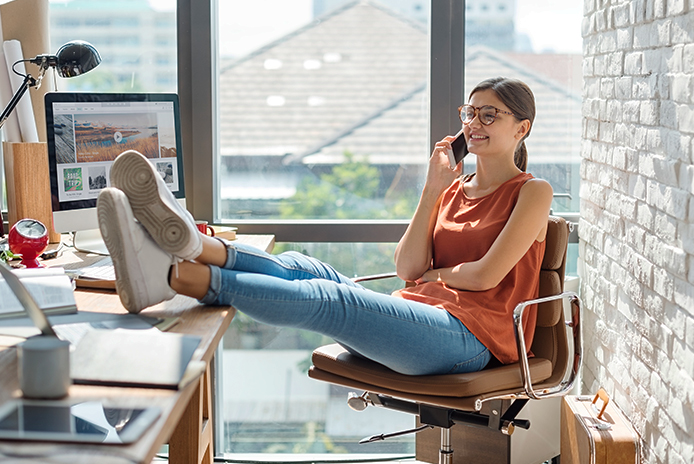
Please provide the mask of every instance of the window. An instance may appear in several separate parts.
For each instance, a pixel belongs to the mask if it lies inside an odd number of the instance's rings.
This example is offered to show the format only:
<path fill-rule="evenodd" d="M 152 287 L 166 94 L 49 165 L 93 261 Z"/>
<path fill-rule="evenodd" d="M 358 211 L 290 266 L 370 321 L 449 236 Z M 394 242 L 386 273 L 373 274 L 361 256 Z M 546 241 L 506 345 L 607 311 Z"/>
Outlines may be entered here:
<path fill-rule="evenodd" d="M 414 211 L 424 170 L 423 154 L 427 153 L 427 88 L 428 46 L 426 22 L 403 17 L 394 10 L 368 3 L 343 6 L 338 2 L 323 2 L 323 8 L 314 7 L 307 1 L 264 3 L 226 1 L 218 4 L 220 21 L 219 34 L 220 59 L 230 62 L 219 73 L 219 195 L 215 200 L 218 218 L 233 222 L 244 220 L 408 219 Z M 345 177 L 345 170 L 357 173 Z"/>
<path fill-rule="evenodd" d="M 59 90 L 79 90 L 101 92 L 139 92 L 176 91 L 177 85 L 176 73 L 177 65 L 176 25 L 175 0 L 161 0 L 150 2 L 146 0 L 129 0 L 125 2 L 96 2 L 84 0 L 73 0 L 69 2 L 50 2 L 51 50 L 55 50 L 69 40 L 78 39 L 86 40 L 96 47 L 102 58 L 102 63 L 90 73 L 71 79 L 60 79 Z M 155 25 L 168 24 L 168 32 L 159 27 L 155 38 L 151 32 Z M 167 75 L 165 79 L 159 75 Z M 136 9 L 137 15 L 132 14 Z"/>
<path fill-rule="evenodd" d="M 180 91 L 189 206 L 197 217 L 238 224 L 240 232 L 274 232 L 281 241 L 276 249 L 295 249 L 335 264 L 340 271 L 351 276 L 387 270 L 392 251 L 410 216 L 423 180 L 431 143 L 460 128 L 455 110 L 477 82 L 496 73 L 514 74 L 531 85 L 538 101 L 538 119 L 528 144 L 531 172 L 552 181 L 557 197 L 553 206 L 556 213 L 578 211 L 578 146 L 580 140 L 580 6 L 569 1 L 518 0 L 495 2 L 494 20 L 486 22 L 479 7 L 459 0 L 344 2 L 338 0 L 241 2 L 248 9 L 260 3 L 264 11 L 244 14 L 224 9 L 235 8 L 235 0 L 132 0 L 143 35 L 133 40 L 132 28 L 125 32 L 111 26 L 125 8 L 114 1 L 114 10 L 104 15 L 103 2 L 51 2 L 52 37 L 89 39 L 102 54 L 102 66 L 82 77 L 61 82 L 61 88 L 93 91 Z M 219 420 L 230 424 L 216 428 L 218 451 L 351 451 L 356 439 L 369 433 L 367 428 L 345 433 L 344 424 L 367 423 L 380 433 L 411 425 L 412 417 L 372 409 L 354 414 L 343 403 L 344 391 L 310 381 L 302 371 L 312 347 L 326 342 L 310 334 L 262 327 L 238 316 L 221 349 L 234 352 L 219 358 L 226 395 L 221 395 Z M 370 453 L 410 452 L 413 449 L 411 437 L 358 450 Z M 371 12 L 360 21 L 342 23 L 347 29 L 336 36 L 313 20 L 319 15 L 327 22 L 357 18 L 355 8 Z M 348 48 L 346 37 L 365 49 L 363 42 L 373 44 L 379 26 L 388 25 L 390 36 L 378 37 L 389 52 Z M 253 366 L 281 360 L 274 369 L 280 374 L 264 385 Z M 465 82 L 461 73 L 428 70 L 430 54 L 436 54 L 436 66 L 444 62 L 453 69 L 466 69 Z M 234 28 L 216 24 L 217 18 L 240 18 Z M 328 425 L 322 407 L 339 423 L 339 417 L 350 415 L 341 428 L 335 421 Z M 369 29 L 355 38 L 349 24 Z M 170 38 L 158 45 L 152 41 L 171 31 Z M 441 36 L 428 36 L 429 20 Z M 452 8 L 460 15 L 449 19 L 446 13 Z M 264 17 L 260 26 L 250 21 L 257 16 Z M 221 38 L 228 33 L 239 33 L 228 41 Z M 54 50 L 67 40 L 50 44 Z M 467 24 L 461 25 L 465 7 Z M 466 43 L 464 52 L 455 45 Z"/>
<path fill-rule="evenodd" d="M 413 98 L 419 91 L 411 72 L 422 64 L 417 58 L 401 69 L 397 60 L 409 58 L 405 55 L 389 54 L 390 77 L 399 77 L 386 90 L 399 86 L 402 98 L 393 97 L 350 125 L 344 122 L 360 101 L 385 97 L 383 91 L 360 87 L 362 73 L 374 81 L 380 70 L 377 64 L 342 79 L 337 70 L 360 58 L 337 47 L 327 32 L 303 47 L 291 47 L 319 28 L 312 15 L 323 14 L 325 19 L 347 14 L 351 4 L 316 0 L 312 11 L 301 1 L 281 2 L 293 10 L 291 15 L 281 10 L 281 5 L 263 9 L 264 28 L 276 34 L 258 40 L 258 28 L 237 12 L 230 12 L 233 1 L 212 2 L 207 12 L 188 5 L 184 25 L 198 32 L 185 40 L 196 55 L 190 57 L 192 70 L 211 68 L 219 86 L 209 85 L 209 76 L 194 74 L 181 83 L 182 93 L 195 88 L 196 99 L 190 114 L 190 138 L 197 141 L 192 170 L 203 173 L 195 182 L 194 215 L 234 223 L 243 232 L 271 232 L 282 241 L 277 249 L 298 249 L 335 264 L 345 273 L 363 273 L 350 262 L 351 256 L 392 256 L 392 243 L 398 239 L 409 217 L 406 194 L 389 187 L 404 184 L 417 196 L 431 142 L 460 128 L 454 111 L 475 83 L 496 73 L 514 71 L 535 90 L 540 114 L 528 145 L 532 172 L 551 179 L 558 196 L 553 207 L 555 211 L 577 211 L 577 172 L 572 155 L 553 153 L 546 134 L 561 133 L 570 154 L 580 139 L 580 113 L 575 113 L 576 61 L 571 55 L 580 52 L 580 9 L 567 0 L 549 6 L 539 0 L 495 2 L 494 16 L 476 9 L 467 11 L 465 28 L 461 23 L 464 1 L 432 2 L 434 10 L 430 13 L 437 36 L 422 36 L 413 47 L 425 41 L 424 60 L 435 53 L 437 66 L 443 56 L 454 70 L 470 67 L 464 81 L 456 82 L 463 74 L 439 70 L 422 72 L 425 96 L 415 104 Z M 306 377 L 295 367 L 304 363 L 312 346 L 324 342 L 306 334 L 262 328 L 240 316 L 225 343 L 226 351 L 246 351 L 223 358 L 225 378 L 237 389 L 262 380 L 250 380 L 254 356 L 277 354 L 261 352 L 274 348 L 287 359 L 271 382 L 277 390 L 253 397 L 272 402 L 274 418 L 246 413 L 251 422 L 238 424 L 241 404 L 231 408 L 230 423 L 218 449 L 241 451 L 315 451 L 318 441 L 309 441 L 309 437 L 320 437 L 321 443 L 337 443 L 316 417 L 315 403 L 303 403 L 295 385 Z M 421 125 L 407 121 L 409 147 L 422 146 L 412 158 L 402 155 L 396 164 L 388 164 L 388 150 L 402 139 L 401 125 L 384 123 L 386 116 L 410 104 L 407 118 L 425 117 Z M 542 18 L 542 24 L 557 22 L 572 38 L 574 45 L 548 54 L 547 42 L 559 46 L 555 33 L 537 35 L 550 29 L 530 22 L 533 16 Z M 235 28 L 218 25 L 217 40 L 202 40 L 200 30 L 217 18 L 239 17 Z M 294 413 L 287 397 L 306 406 L 306 422 L 282 422 Z M 385 11 L 398 8 L 414 12 L 408 2 L 385 2 L 375 15 L 390 18 Z M 380 134 L 383 145 L 347 145 L 345 141 Z M 236 51 L 230 51 L 222 35 L 230 31 L 240 32 Z M 290 71 L 301 76 L 302 86 L 292 86 L 277 76 L 291 76 Z M 335 80 L 339 91 L 321 92 L 324 76 Z M 395 190 L 405 206 L 400 210 L 390 203 Z M 282 17 L 282 24 L 274 25 L 268 10 Z M 209 111 L 219 111 L 219 121 L 209 120 Z M 261 435 L 283 438 L 272 445 Z M 297 11 L 304 15 L 305 21 L 291 22 Z M 360 171 L 360 184 L 346 174 Z M 547 114 L 569 114 L 569 118 L 547 118 Z M 395 423 L 381 427 L 380 431 L 399 428 Z M 300 122 L 313 127 L 313 132 L 298 127 Z M 458 19 L 449 17 L 451 8 L 460 13 Z M 330 138 L 321 131 L 334 125 Z M 219 46 L 220 60 L 213 60 L 215 48 Z M 465 52 L 454 47 L 465 40 Z M 444 94 L 443 89 L 452 89 L 458 94 Z M 568 55 L 555 66 L 558 55 Z M 349 257 L 338 264 L 340 255 Z"/>

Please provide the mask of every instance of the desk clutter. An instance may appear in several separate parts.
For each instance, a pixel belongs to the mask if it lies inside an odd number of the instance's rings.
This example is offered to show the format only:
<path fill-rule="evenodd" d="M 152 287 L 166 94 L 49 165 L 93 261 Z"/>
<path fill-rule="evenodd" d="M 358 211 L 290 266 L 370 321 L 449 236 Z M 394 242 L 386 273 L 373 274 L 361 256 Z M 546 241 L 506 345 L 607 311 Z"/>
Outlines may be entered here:
<path fill-rule="evenodd" d="M 57 343 L 59 339 L 70 345 L 70 362 L 63 367 L 69 370 L 69 379 L 76 384 L 177 389 L 201 374 L 205 367 L 191 362 L 201 340 L 199 336 L 162 332 L 161 328 L 170 328 L 173 321 L 132 314 L 114 314 L 78 311 L 73 284 L 63 267 L 9 270 L 4 264 L 0 281 L 0 335 L 27 339 L 20 345 L 19 353 L 26 353 L 23 359 L 34 359 L 30 362 L 20 362 L 19 379 L 31 379 L 26 385 L 29 397 L 41 397 L 41 383 L 50 384 L 56 373 L 47 366 L 37 369 L 37 359 L 58 356 L 60 350 L 48 350 L 52 338 L 61 349 L 65 344 Z M 81 270 L 77 275 L 109 278 L 101 268 L 113 268 L 109 257 L 98 257 L 97 261 Z M 60 397 L 56 389 L 46 389 L 45 397 Z M 21 292 L 28 292 L 30 300 L 26 302 Z M 44 374 L 50 374 L 51 379 L 38 380 Z M 43 349 L 44 355 L 38 354 Z M 64 388 L 63 395 L 68 391 Z"/>
<path fill-rule="evenodd" d="M 151 462 L 168 441 L 169 462 L 183 464 L 202 462 L 202 456 L 213 456 L 214 390 L 214 361 L 216 351 L 235 314 L 234 308 L 227 306 L 202 306 L 194 299 L 180 295 L 138 314 L 127 313 L 115 291 L 76 287 L 72 293 L 78 310 L 68 314 L 48 314 L 46 324 L 61 338 L 71 343 L 70 371 L 72 377 L 67 396 L 58 400 L 30 400 L 23 398 L 18 377 L 16 346 L 25 339 L 44 332 L 28 316 L 0 318 L 0 454 L 0 462 L 8 456 L 25 457 L 32 462 L 48 461 L 50 457 L 66 458 L 73 464 L 91 464 L 95 462 Z M 105 257 L 76 251 L 64 236 L 65 244 L 48 246 L 41 263 L 49 266 L 78 269 L 98 262 Z M 22 431 L 3 431 L 17 425 L 13 419 L 19 416 L 19 411 L 35 413 L 43 418 L 53 415 L 61 419 L 63 430 L 57 430 L 59 436 L 32 435 L 32 424 L 24 423 Z M 111 345 L 115 358 L 107 360 L 131 377 L 104 375 L 103 355 L 88 356 L 89 350 L 102 351 L 101 345 Z M 275 239 L 273 235 L 239 235 L 236 240 L 271 252 Z M 85 375 L 75 368 L 83 355 L 88 358 L 85 365 L 97 365 Z M 95 437 L 69 435 L 79 426 L 95 432 Z M 152 414 L 147 421 L 135 422 L 136 415 L 145 410 Z M 41 406 L 41 411 L 20 408 L 37 401 Z M 169 364 L 167 372 L 155 372 L 156 364 Z M 147 389 L 121 385 L 139 385 L 145 381 Z M 45 409 L 48 404 L 58 404 L 58 409 Z M 120 433 L 133 426 L 130 435 Z M 130 416 L 128 424 L 123 416 Z M 116 438 L 113 427 L 119 432 Z"/>
<path fill-rule="evenodd" d="M 189 381 L 198 377 L 204 367 L 191 361 L 201 340 L 199 336 L 163 332 L 174 326 L 177 321 L 163 318 L 155 318 L 132 314 L 113 314 L 75 310 L 72 314 L 55 315 L 48 318 L 50 324 L 59 339 L 70 344 L 70 379 L 76 384 L 177 389 L 185 386 Z M 3 336 L 12 338 L 16 344 L 23 339 L 36 340 L 41 338 L 40 331 L 28 317 L 0 319 L 0 341 Z"/>
<path fill-rule="evenodd" d="M 75 313 L 77 309 L 73 293 L 73 287 L 69 277 L 62 268 L 44 268 L 40 269 L 18 269 L 14 271 L 45 314 L 60 314 Z M 4 278 L 0 277 L 0 318 L 8 318 L 22 316 L 26 314 L 23 306 L 8 285 Z"/>
<path fill-rule="evenodd" d="M 33 269 L 3 270 L 3 276 L 0 280 L 0 314 L 6 318 L 6 324 L 0 324 L 0 334 L 27 338 L 19 347 L 19 376 L 21 387 L 27 397 L 52 398 L 65 396 L 67 392 L 66 378 L 77 384 L 177 389 L 201 374 L 205 367 L 190 362 L 202 338 L 196 336 L 162 332 L 156 326 L 164 321 L 131 314 L 110 314 L 78 312 L 71 281 L 62 267 Z M 38 307 L 27 305 L 15 287 L 17 283 L 26 290 Z M 70 362 L 49 362 L 69 353 Z M 66 314 L 70 317 L 60 320 L 46 318 L 50 315 Z M 27 314 L 32 318 L 21 318 Z"/>

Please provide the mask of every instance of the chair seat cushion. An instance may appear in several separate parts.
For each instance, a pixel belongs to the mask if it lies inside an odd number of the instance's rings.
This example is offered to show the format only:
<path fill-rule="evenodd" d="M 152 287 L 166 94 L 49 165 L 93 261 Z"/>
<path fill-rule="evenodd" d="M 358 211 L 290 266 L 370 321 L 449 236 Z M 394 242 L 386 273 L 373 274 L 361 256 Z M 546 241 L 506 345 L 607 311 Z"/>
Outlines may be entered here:
<path fill-rule="evenodd" d="M 351 354 L 338 344 L 332 344 L 315 349 L 312 358 L 314 368 L 364 384 L 380 387 L 411 394 L 461 398 L 481 395 L 493 392 L 523 387 L 518 364 L 501 365 L 473 373 L 423 376 L 412 376 L 400 374 L 378 363 Z M 533 383 L 538 383 L 550 377 L 552 372 L 552 366 L 549 360 L 531 357 L 529 365 Z"/>

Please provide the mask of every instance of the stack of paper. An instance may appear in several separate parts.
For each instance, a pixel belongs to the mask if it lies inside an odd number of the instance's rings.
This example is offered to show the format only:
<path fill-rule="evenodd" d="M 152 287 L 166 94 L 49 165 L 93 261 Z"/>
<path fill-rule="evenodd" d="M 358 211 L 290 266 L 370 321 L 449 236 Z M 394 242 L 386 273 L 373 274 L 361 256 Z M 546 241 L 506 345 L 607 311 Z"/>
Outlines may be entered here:
<path fill-rule="evenodd" d="M 20 269 L 14 271 L 41 309 L 47 314 L 68 314 L 77 312 L 76 302 L 74 298 L 72 283 L 62 268 L 43 268 L 41 269 Z M 0 318 L 26 316 L 25 310 L 4 279 L 0 278 Z"/>

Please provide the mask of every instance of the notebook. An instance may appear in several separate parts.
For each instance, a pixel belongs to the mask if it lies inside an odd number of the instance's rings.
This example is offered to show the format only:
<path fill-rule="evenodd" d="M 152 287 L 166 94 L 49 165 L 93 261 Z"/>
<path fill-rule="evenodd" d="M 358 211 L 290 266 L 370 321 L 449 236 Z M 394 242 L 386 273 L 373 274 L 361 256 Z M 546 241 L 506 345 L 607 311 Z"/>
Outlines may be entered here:
<path fill-rule="evenodd" d="M 118 329 L 112 330 L 95 329 L 86 333 L 79 342 L 71 355 L 70 364 L 71 379 L 76 384 L 118 386 L 127 387 L 148 387 L 176 389 L 183 385 L 190 362 L 201 340 L 198 336 L 162 332 L 157 329 L 139 330 Z M 190 369 L 198 371 L 200 366 L 193 364 Z"/>

